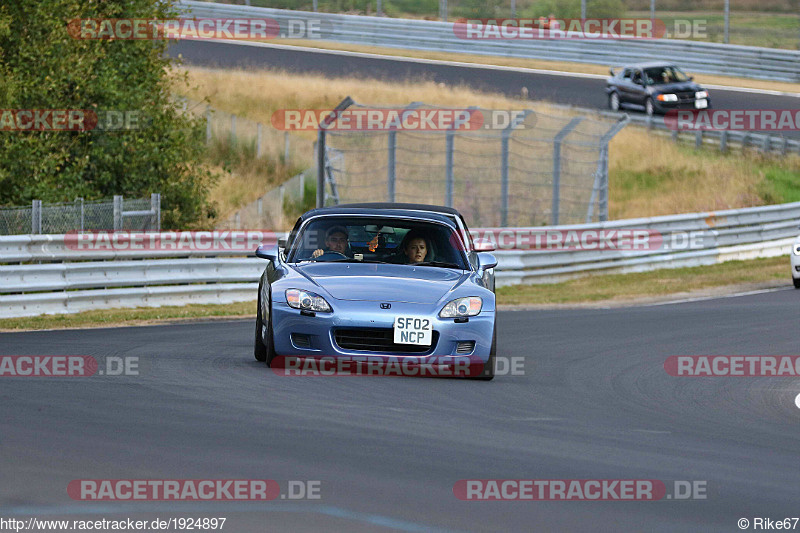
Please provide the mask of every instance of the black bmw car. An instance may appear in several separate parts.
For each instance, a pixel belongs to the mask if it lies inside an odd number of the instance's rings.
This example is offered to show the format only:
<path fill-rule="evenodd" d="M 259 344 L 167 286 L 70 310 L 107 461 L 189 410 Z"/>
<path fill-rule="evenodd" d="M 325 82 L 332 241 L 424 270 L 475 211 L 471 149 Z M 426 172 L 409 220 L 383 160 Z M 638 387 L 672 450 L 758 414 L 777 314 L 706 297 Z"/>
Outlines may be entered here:
<path fill-rule="evenodd" d="M 663 62 L 649 62 L 625 66 L 617 71 L 611 69 L 606 88 L 609 107 L 615 111 L 625 108 L 641 110 L 650 115 L 657 113 L 664 114 L 673 109 L 706 109 L 711 107 L 709 93 L 678 67 L 672 64 Z"/>

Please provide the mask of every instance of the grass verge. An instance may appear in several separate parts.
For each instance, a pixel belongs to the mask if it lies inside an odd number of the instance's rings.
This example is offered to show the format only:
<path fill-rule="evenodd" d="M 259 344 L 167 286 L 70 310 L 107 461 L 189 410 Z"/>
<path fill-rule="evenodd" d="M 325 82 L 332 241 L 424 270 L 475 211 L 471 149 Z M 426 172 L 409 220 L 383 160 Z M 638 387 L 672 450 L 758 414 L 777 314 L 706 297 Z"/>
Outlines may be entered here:
<path fill-rule="evenodd" d="M 502 304 L 523 305 L 567 304 L 611 302 L 644 298 L 661 297 L 723 287 L 783 281 L 790 285 L 789 265 L 786 256 L 742 261 L 731 261 L 715 265 L 672 269 L 661 269 L 648 272 L 624 274 L 592 275 L 555 284 L 502 287 L 497 289 L 498 302 Z"/>
<path fill-rule="evenodd" d="M 498 304 L 503 305 L 594 304 L 619 302 L 681 294 L 698 294 L 705 290 L 729 287 L 731 291 L 743 285 L 788 282 L 789 270 L 787 257 L 778 257 L 743 261 L 733 261 L 710 266 L 659 270 L 650 272 L 588 276 L 555 284 L 502 287 L 497 290 Z M 0 330 L 27 330 L 145 325 L 178 319 L 198 319 L 255 317 L 255 301 L 223 305 L 193 305 L 175 307 L 99 310 L 67 315 L 54 315 L 0 320 Z"/>
<path fill-rule="evenodd" d="M 697 150 L 692 147 L 677 145 L 664 137 L 648 133 L 641 128 L 627 127 L 613 139 L 610 152 L 610 218 L 617 219 L 748 207 L 793 201 L 800 193 L 796 176 L 800 174 L 800 158 L 796 154 L 782 158 L 761 155 L 755 152 L 721 154 L 712 148 Z M 280 109 L 330 109 L 349 94 L 360 103 L 378 105 L 397 105 L 417 101 L 444 106 L 463 107 L 474 105 L 489 109 L 512 109 L 531 108 L 544 114 L 563 115 L 566 111 L 549 107 L 546 103 L 509 98 L 493 93 L 484 93 L 465 86 L 448 86 L 428 80 L 411 80 L 399 83 L 371 79 L 331 78 L 314 74 L 297 74 L 271 70 L 226 70 L 189 68 L 189 98 L 196 100 L 208 99 L 213 107 L 244 116 L 253 121 L 269 124 L 273 112 Z M 275 183 L 271 178 L 246 181 L 224 174 L 211 195 L 225 213 L 262 195 L 267 183 Z M 298 132 L 296 140 L 310 147 L 315 137 L 314 132 Z M 266 146 L 268 153 L 281 151 L 282 136 L 268 137 L 281 146 Z"/>

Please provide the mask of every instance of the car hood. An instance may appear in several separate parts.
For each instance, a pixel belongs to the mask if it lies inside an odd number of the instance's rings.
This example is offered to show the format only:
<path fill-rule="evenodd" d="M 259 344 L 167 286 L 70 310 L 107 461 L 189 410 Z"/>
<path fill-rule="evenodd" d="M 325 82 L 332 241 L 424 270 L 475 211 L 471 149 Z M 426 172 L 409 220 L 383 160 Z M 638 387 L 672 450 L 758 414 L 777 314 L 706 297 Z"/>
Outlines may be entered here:
<path fill-rule="evenodd" d="M 673 93 L 678 92 L 697 91 L 701 90 L 700 86 L 694 82 L 688 81 L 690 82 L 677 82 L 668 84 L 658 85 L 653 86 L 655 92 L 662 93 Z"/>
<path fill-rule="evenodd" d="M 431 304 L 439 301 L 449 292 L 468 278 L 470 272 L 453 269 L 434 267 L 413 267 L 405 265 L 342 263 L 337 264 L 325 263 L 304 263 L 296 267 L 297 271 L 316 285 L 322 288 L 335 299 L 392 302 L 425 303 Z"/>

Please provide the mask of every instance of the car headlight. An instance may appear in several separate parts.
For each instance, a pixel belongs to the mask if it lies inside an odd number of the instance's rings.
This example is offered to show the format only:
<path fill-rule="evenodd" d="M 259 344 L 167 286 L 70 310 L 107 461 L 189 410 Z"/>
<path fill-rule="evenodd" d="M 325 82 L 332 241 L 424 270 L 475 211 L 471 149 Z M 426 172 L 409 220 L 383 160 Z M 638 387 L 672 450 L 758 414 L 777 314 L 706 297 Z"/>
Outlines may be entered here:
<path fill-rule="evenodd" d="M 479 297 L 466 297 L 453 300 L 447 303 L 442 309 L 438 315 L 442 318 L 454 318 L 474 316 L 478 315 L 480 313 L 482 306 L 482 299 Z"/>
<path fill-rule="evenodd" d="M 704 99 L 708 98 L 708 92 L 704 90 L 703 91 L 699 91 L 695 93 L 695 98 L 698 99 Z"/>
<path fill-rule="evenodd" d="M 670 94 L 661 94 L 657 96 L 657 100 L 665 102 L 676 102 L 678 99 L 677 95 L 669 93 Z"/>
<path fill-rule="evenodd" d="M 798 256 L 800 256 L 800 244 L 794 246 L 794 254 Z"/>
<path fill-rule="evenodd" d="M 311 292 L 295 289 L 286 290 L 286 299 L 289 306 L 293 308 L 297 309 L 321 312 L 331 312 L 332 309 L 326 300 L 320 296 Z"/>

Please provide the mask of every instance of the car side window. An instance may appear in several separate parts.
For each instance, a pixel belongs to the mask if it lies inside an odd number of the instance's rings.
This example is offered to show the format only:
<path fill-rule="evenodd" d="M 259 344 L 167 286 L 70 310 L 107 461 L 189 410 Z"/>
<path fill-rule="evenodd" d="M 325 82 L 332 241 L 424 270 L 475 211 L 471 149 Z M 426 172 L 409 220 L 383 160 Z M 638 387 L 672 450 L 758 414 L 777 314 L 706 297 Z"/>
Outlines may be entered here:
<path fill-rule="evenodd" d="M 627 67 L 624 71 L 622 78 L 625 80 L 630 81 L 632 74 L 632 69 L 628 68 Z"/>
<path fill-rule="evenodd" d="M 637 70 L 633 73 L 632 81 L 636 84 L 641 84 L 642 80 L 642 78 L 641 71 Z"/>

